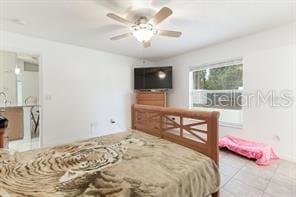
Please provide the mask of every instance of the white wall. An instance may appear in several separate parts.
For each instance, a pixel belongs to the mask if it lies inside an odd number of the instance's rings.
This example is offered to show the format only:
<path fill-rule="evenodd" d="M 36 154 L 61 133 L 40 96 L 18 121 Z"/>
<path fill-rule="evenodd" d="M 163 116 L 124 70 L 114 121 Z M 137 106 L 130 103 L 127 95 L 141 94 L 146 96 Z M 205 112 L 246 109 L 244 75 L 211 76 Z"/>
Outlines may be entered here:
<path fill-rule="evenodd" d="M 44 146 L 55 145 L 89 137 L 108 134 L 117 131 L 124 130 L 130 126 L 130 111 L 132 87 L 132 74 L 131 70 L 133 64 L 138 64 L 138 60 L 131 58 L 69 45 L 30 37 L 12 33 L 0 31 L 0 49 L 8 51 L 19 52 L 30 54 L 40 55 L 40 59 L 42 82 L 41 100 L 43 115 L 43 123 L 42 141 Z M 110 124 L 111 117 L 118 123 L 116 124 Z"/>
<path fill-rule="evenodd" d="M 244 94 L 249 93 L 254 93 L 258 90 L 265 92 L 271 89 L 280 90 L 292 90 L 296 94 L 296 68 L 296 62 L 295 58 L 296 50 L 296 23 L 294 23 L 252 35 L 188 53 L 158 62 L 158 66 L 165 66 L 172 65 L 174 70 L 173 83 L 174 90 L 170 91 L 168 101 L 170 106 L 185 107 L 189 107 L 189 68 L 192 67 L 242 57 L 244 64 Z M 243 108 L 243 129 L 237 129 L 225 127 L 220 127 L 221 135 L 232 134 L 267 143 L 273 146 L 284 159 L 296 160 L 296 129 L 295 125 L 296 117 L 295 115 L 296 107 L 284 108 L 276 109 L 266 105 L 259 107 Z M 280 141 L 275 137 L 279 135 Z"/>

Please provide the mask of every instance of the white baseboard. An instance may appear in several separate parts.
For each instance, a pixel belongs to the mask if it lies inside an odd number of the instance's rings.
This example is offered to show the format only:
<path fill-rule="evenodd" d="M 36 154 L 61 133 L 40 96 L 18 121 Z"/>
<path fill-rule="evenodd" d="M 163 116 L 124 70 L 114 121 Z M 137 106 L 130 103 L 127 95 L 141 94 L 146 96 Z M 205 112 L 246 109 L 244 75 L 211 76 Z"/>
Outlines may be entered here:
<path fill-rule="evenodd" d="M 295 157 L 288 155 L 283 155 L 279 154 L 280 159 L 289 161 L 294 162 L 296 162 L 296 157 Z"/>

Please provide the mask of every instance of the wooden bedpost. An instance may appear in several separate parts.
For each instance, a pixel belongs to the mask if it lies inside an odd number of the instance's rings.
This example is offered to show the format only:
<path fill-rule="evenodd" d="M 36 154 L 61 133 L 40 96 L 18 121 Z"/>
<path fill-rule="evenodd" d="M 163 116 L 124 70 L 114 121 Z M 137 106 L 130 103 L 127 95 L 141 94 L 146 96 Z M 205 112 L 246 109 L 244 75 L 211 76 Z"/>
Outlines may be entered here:
<path fill-rule="evenodd" d="M 211 116 L 207 124 L 208 128 L 209 136 L 208 134 L 209 150 L 208 149 L 209 153 L 210 154 L 212 159 L 216 162 L 217 165 L 219 165 L 219 152 L 218 145 L 219 131 L 218 133 L 219 128 L 218 124 L 219 118 L 219 113 L 217 112 L 212 112 Z"/>
<path fill-rule="evenodd" d="M 210 151 L 210 156 L 211 154 L 212 158 L 216 163 L 219 167 L 219 150 L 218 146 L 219 132 L 219 122 L 218 124 L 219 118 L 219 113 L 217 112 L 212 112 L 212 116 L 209 121 L 208 124 L 208 132 L 213 134 L 211 135 L 209 135 L 209 146 L 211 147 L 209 151 Z M 215 192 L 217 193 L 212 194 L 212 197 L 219 197 L 219 191 Z"/>

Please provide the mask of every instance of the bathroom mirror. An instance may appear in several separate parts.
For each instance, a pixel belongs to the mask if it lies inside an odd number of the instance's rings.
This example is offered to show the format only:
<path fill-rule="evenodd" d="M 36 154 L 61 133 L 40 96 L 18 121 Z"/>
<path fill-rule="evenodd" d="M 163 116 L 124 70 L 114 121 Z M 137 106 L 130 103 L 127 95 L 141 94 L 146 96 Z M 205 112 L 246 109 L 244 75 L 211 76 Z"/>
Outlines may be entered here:
<path fill-rule="evenodd" d="M 0 96 L 0 106 L 6 105 L 10 106 L 19 105 L 17 106 L 26 104 L 26 98 L 33 97 L 38 100 L 39 92 L 38 94 L 39 86 L 38 88 L 39 80 L 39 70 L 38 57 L 36 56 L 26 54 L 3 51 L 0 51 L 0 92 L 3 92 Z"/>

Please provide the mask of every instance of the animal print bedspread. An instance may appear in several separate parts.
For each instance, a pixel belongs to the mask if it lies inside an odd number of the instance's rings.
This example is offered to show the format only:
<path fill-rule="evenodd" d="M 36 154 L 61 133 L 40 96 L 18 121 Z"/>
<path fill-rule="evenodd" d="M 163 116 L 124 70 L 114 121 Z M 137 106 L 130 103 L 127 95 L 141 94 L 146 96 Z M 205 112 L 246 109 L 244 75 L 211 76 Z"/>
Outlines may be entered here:
<path fill-rule="evenodd" d="M 19 153 L 0 149 L 0 196 L 34 196 L 38 197 L 69 196 L 126 197 L 201 197 L 217 191 L 219 183 L 219 176 L 217 167 L 211 159 L 201 154 L 173 143 L 136 131 L 131 131 L 112 135 L 106 136 L 56 147 Z"/>

